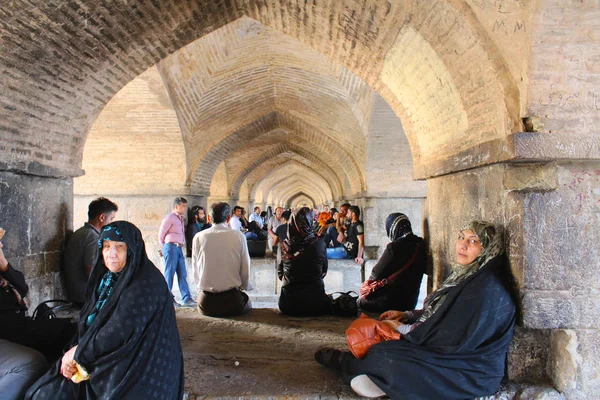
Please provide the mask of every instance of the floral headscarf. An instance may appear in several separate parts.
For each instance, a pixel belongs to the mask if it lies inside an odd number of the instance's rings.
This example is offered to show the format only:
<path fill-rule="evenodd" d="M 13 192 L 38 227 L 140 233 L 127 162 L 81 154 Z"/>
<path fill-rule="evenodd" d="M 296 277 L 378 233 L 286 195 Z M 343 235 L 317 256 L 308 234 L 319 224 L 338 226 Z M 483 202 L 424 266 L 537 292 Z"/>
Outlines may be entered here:
<path fill-rule="evenodd" d="M 312 222 L 312 211 L 307 207 L 302 207 L 291 215 L 288 225 L 288 230 L 287 237 L 282 244 L 282 254 L 285 259 L 294 259 L 300 256 L 305 249 L 309 247 L 318 240 L 318 236 L 314 233 Z"/>
<path fill-rule="evenodd" d="M 477 235 L 482 245 L 482 251 L 473 262 L 467 265 L 455 264 L 451 273 L 436 292 L 433 293 L 426 299 L 425 304 L 426 309 L 418 321 L 422 322 L 429 318 L 440 306 L 443 302 L 446 296 L 448 289 L 457 285 L 465 279 L 485 266 L 489 261 L 498 256 L 503 254 L 504 250 L 501 230 L 490 223 L 476 220 L 469 223 L 462 227 L 460 231 L 471 230 Z"/>

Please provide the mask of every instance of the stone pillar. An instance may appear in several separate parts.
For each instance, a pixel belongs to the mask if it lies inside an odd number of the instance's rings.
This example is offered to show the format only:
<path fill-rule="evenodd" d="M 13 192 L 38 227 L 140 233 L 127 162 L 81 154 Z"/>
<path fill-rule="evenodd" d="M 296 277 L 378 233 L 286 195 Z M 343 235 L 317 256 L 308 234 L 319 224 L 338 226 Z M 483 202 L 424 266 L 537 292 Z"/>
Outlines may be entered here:
<path fill-rule="evenodd" d="M 72 178 L 51 178 L 0 171 L 0 226 L 7 231 L 3 240 L 4 252 L 11 265 L 24 273 L 29 289 L 28 299 L 31 313 L 41 301 L 57 298 L 65 298 L 64 288 L 60 274 L 60 263 L 65 237 L 72 229 L 73 191 Z"/>
<path fill-rule="evenodd" d="M 370 258 L 378 258 L 383 252 L 389 241 L 386 234 L 385 227 L 385 220 L 390 213 L 399 212 L 406 214 L 411 221 L 414 233 L 419 236 L 423 236 L 422 222 L 423 204 L 426 198 L 410 198 L 394 197 L 386 198 L 364 197 L 354 201 L 361 209 L 361 220 L 363 221 L 365 229 L 365 244 L 375 250 L 375 254 L 369 254 Z"/>
<path fill-rule="evenodd" d="M 593 398 L 600 390 L 600 365 L 596 362 L 600 355 L 600 350 L 597 345 L 600 340 L 600 278 L 596 270 L 600 262 L 600 233 L 598 229 L 600 210 L 600 161 L 565 162 L 558 163 L 516 164 L 499 164 L 481 167 L 428 180 L 429 191 L 428 218 L 431 250 L 434 262 L 434 282 L 439 285 L 454 261 L 455 238 L 459 228 L 471 219 L 484 219 L 506 227 L 505 241 L 510 264 L 521 291 L 523 319 L 516 333 L 509 357 L 509 376 L 514 381 L 550 381 L 571 398 Z"/>

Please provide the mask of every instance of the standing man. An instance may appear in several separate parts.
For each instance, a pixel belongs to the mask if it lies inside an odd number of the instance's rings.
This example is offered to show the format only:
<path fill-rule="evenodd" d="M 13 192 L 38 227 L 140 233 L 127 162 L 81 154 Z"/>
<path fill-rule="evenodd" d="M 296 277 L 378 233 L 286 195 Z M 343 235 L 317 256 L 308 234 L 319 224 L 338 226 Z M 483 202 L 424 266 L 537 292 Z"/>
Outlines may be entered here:
<path fill-rule="evenodd" d="M 174 199 L 173 208 L 173 212 L 163 218 L 158 235 L 158 241 L 162 248 L 158 253 L 165 258 L 165 276 L 169 291 L 172 291 L 173 278 L 176 272 L 178 279 L 178 283 L 182 299 L 181 305 L 187 307 L 195 307 L 196 303 L 191 297 L 187 281 L 187 273 L 185 265 L 185 258 L 182 251 L 185 241 L 185 229 L 184 218 L 187 208 L 187 200 L 181 196 Z M 175 305 L 179 305 L 175 300 L 173 296 L 173 301 Z"/>
<path fill-rule="evenodd" d="M 268 230 L 269 238 L 269 248 L 271 248 L 274 253 L 277 253 L 277 249 L 275 247 L 276 240 L 277 236 L 276 231 L 277 227 L 283 224 L 282 218 L 283 208 L 278 206 L 275 210 L 275 214 L 270 219 L 267 226 Z"/>
<path fill-rule="evenodd" d="M 248 289 L 250 258 L 246 238 L 239 230 L 231 229 L 226 225 L 232 219 L 230 206 L 226 203 L 222 202 L 212 205 L 211 217 L 214 224 L 211 228 L 204 230 L 196 235 L 193 240 L 192 261 L 194 277 L 199 291 L 198 300 L 198 306 L 202 314 L 215 317 L 222 317 L 240 315 L 246 313 L 251 310 L 252 306 L 248 295 L 242 291 Z"/>
<path fill-rule="evenodd" d="M 101 228 L 109 224 L 114 220 L 118 207 L 115 203 L 103 197 L 100 197 L 91 202 L 88 207 L 88 221 L 71 235 L 64 252 L 63 266 L 67 296 L 68 300 L 76 304 L 81 305 L 86 301 L 86 288 L 88 279 L 92 268 L 97 258 L 98 252 L 98 240 Z"/>

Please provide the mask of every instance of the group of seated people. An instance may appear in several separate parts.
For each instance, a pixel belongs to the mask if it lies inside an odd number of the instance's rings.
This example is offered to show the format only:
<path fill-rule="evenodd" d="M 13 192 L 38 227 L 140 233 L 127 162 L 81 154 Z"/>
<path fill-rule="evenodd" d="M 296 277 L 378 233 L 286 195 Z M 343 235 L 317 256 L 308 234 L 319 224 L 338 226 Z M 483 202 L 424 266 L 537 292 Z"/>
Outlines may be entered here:
<path fill-rule="evenodd" d="M 456 246 L 456 262 L 449 277 L 425 299 L 422 309 L 414 311 L 426 262 L 426 249 L 422 239 L 415 235 L 405 214 L 395 213 L 386 218 L 385 229 L 390 241 L 369 277 L 369 281 L 391 280 L 373 293 L 357 298 L 358 309 L 381 314 L 379 318 L 400 334 L 400 339 L 375 344 L 363 359 L 358 359 L 349 352 L 331 348 L 318 349 L 314 357 L 321 365 L 340 371 L 343 378 L 359 395 L 367 397 L 458 399 L 491 395 L 497 390 L 504 375 L 504 364 L 515 321 L 515 301 L 511 274 L 505 259 L 500 229 L 489 223 L 474 221 L 459 230 Z M 183 359 L 171 293 L 161 273 L 148 258 L 141 232 L 130 222 L 116 221 L 101 227 L 97 242 L 98 254 L 93 262 L 77 324 L 56 320 L 43 321 L 44 326 L 24 316 L 23 298 L 27 290 L 23 276 L 5 261 L 0 243 L 0 306 L 4 329 L 0 330 L 0 362 L 8 349 L 19 355 L 22 368 L 12 368 L 7 372 L 1 362 L 0 393 L 13 393 L 12 398 L 43 399 L 139 399 L 154 398 L 181 399 L 183 395 Z M 211 208 L 211 226 L 198 231 L 192 238 L 191 253 L 195 280 L 199 290 L 197 305 L 202 314 L 217 317 L 240 315 L 251 310 L 248 294 L 250 261 L 246 237 L 241 231 L 230 227 L 233 216 L 228 203 L 216 203 Z M 282 313 L 294 316 L 313 316 L 333 313 L 331 298 L 326 294 L 323 280 L 328 271 L 327 250 L 334 243 L 328 228 L 315 223 L 314 210 L 304 207 L 290 213 L 280 210 L 278 220 L 286 220 L 286 227 L 274 230 L 282 258 L 276 271 L 283 284 L 278 304 Z M 361 214 L 348 207 L 351 218 L 350 230 Z"/>

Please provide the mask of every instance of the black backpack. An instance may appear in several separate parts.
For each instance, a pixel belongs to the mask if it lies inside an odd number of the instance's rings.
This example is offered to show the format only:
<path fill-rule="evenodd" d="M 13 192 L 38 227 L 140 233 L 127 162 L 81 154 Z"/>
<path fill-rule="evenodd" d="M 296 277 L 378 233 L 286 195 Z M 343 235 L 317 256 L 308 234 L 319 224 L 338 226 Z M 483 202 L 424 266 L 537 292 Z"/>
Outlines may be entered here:
<path fill-rule="evenodd" d="M 332 304 L 332 311 L 334 315 L 346 317 L 356 317 L 358 313 L 358 304 L 357 306 L 358 294 L 352 290 L 347 292 L 335 292 L 328 295 L 331 300 Z M 336 298 L 335 295 L 339 295 Z"/>

